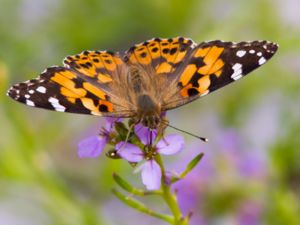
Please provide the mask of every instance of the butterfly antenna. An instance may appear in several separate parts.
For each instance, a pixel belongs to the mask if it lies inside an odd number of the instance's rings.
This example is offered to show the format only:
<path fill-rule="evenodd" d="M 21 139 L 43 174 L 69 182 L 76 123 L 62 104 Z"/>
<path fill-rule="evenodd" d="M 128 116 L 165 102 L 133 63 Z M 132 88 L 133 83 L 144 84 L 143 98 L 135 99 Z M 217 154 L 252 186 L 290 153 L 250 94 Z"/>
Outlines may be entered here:
<path fill-rule="evenodd" d="M 162 120 L 161 122 L 162 122 L 169 127 L 170 127 L 176 130 L 181 132 L 192 136 L 198 139 L 199 139 L 204 142 L 208 142 L 208 139 L 204 137 L 201 137 L 187 131 L 180 129 L 169 124 L 169 123 Z"/>

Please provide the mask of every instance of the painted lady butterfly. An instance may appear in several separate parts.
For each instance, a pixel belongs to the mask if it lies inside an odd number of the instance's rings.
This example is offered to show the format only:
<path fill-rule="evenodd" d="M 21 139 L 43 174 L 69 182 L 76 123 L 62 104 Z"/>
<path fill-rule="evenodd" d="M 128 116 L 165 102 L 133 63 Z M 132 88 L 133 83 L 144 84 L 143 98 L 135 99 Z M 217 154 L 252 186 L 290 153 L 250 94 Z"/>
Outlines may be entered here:
<path fill-rule="evenodd" d="M 277 44 L 267 41 L 260 41 L 233 43 L 234 42 L 213 41 L 197 44 L 190 39 L 181 37 L 165 39 L 155 38 L 132 47 L 122 55 L 118 53 L 107 51 L 85 51 L 80 54 L 66 57 L 64 61 L 64 66 L 56 66 L 46 69 L 38 78 L 14 85 L 9 89 L 8 94 L 11 98 L 28 105 L 57 111 L 113 117 L 130 117 L 150 128 L 157 128 L 161 122 L 160 113 L 181 106 L 241 78 L 264 63 L 272 57 L 278 48 Z"/>

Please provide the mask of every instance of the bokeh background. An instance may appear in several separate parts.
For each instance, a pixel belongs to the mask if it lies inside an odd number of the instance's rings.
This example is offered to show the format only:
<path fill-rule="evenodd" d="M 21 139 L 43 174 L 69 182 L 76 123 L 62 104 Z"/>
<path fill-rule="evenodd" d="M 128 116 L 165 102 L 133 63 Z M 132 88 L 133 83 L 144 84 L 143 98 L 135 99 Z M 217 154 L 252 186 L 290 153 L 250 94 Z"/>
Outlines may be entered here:
<path fill-rule="evenodd" d="M 46 111 L 27 107 L 11 100 L 5 94 L 9 85 L 35 77 L 48 66 L 59 65 L 64 57 L 88 49 L 123 51 L 134 44 L 155 37 L 187 36 L 197 42 L 216 39 L 235 41 L 266 39 L 276 42 L 281 46 L 272 60 L 246 78 L 232 84 L 204 98 L 168 113 L 171 124 L 180 128 L 209 138 L 210 142 L 206 144 L 186 135 L 186 149 L 180 155 L 166 158 L 169 170 L 180 171 L 192 157 L 201 152 L 205 152 L 205 157 L 195 170 L 185 180 L 178 183 L 178 195 L 183 212 L 195 211 L 191 224 L 200 225 L 277 224 L 300 225 L 300 4 L 299 0 L 275 0 L 229 1 L 213 0 L 209 1 L 151 0 L 0 0 L 0 180 L 0 225 L 69 225 L 164 224 L 159 221 L 140 214 L 120 203 L 111 193 L 111 188 L 115 186 L 111 174 L 115 171 L 142 188 L 139 174 L 133 174 L 132 169 L 127 163 L 102 156 L 96 159 L 79 159 L 76 152 L 77 144 L 81 139 L 97 132 L 103 120 L 96 117 Z M 159 199 L 149 200 L 153 208 L 166 210 Z"/>

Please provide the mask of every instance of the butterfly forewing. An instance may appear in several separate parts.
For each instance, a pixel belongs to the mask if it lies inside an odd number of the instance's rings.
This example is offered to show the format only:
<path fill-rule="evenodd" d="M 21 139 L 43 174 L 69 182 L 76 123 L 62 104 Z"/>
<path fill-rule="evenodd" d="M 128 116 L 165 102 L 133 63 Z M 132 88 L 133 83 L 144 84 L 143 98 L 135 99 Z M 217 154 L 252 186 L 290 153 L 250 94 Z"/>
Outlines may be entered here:
<path fill-rule="evenodd" d="M 216 41 L 202 43 L 195 47 L 181 67 L 182 68 L 177 75 L 177 87 L 173 87 L 166 92 L 163 109 L 166 110 L 180 106 L 207 94 L 241 78 L 260 66 L 272 57 L 276 51 L 278 47 L 276 44 L 266 41 L 243 42 L 237 43 Z"/>
<path fill-rule="evenodd" d="M 120 98 L 119 89 L 114 86 L 119 86 L 118 81 L 119 76 L 118 71 L 124 66 L 121 58 L 115 56 L 111 53 L 94 51 L 86 51 L 78 55 L 66 57 L 64 61 L 65 67 L 51 67 L 45 70 L 38 78 L 30 80 L 26 82 L 17 84 L 11 87 L 8 93 L 9 96 L 18 101 L 28 105 L 58 111 L 85 114 L 89 114 L 105 116 L 128 117 L 132 115 L 132 111 L 122 96 Z"/>

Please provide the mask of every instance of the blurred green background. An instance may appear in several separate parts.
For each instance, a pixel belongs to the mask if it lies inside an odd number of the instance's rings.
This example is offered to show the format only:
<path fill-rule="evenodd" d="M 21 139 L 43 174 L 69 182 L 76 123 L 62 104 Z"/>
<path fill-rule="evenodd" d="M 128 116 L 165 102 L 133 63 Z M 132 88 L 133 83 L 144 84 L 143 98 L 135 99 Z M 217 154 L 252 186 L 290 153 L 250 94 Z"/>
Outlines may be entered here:
<path fill-rule="evenodd" d="M 11 100 L 5 94 L 9 85 L 35 77 L 48 66 L 59 65 L 65 56 L 78 53 L 84 50 L 103 50 L 124 51 L 132 45 L 154 37 L 168 37 L 183 36 L 192 38 L 196 42 L 216 39 L 235 41 L 266 39 L 276 42 L 281 46 L 272 60 L 249 76 L 206 97 L 168 113 L 171 124 L 180 128 L 209 138 L 210 142 L 205 144 L 186 136 L 186 148 L 184 152 L 168 159 L 168 167 L 180 170 L 182 164 L 200 151 L 207 154 L 196 171 L 178 186 L 183 210 L 188 211 L 190 206 L 194 211 L 193 224 L 245 224 L 300 225 L 300 2 L 296 0 L 208 1 L 110 0 L 0 0 L 0 128 L 0 225 L 53 224 L 57 225 L 102 224 L 108 225 L 125 224 L 148 224 L 161 222 L 138 213 L 115 200 L 111 193 L 114 184 L 111 175 L 114 171 L 129 179 L 133 183 L 141 186 L 140 177 L 124 162 L 108 159 L 103 155 L 96 159 L 78 159 L 76 151 L 78 141 L 96 132 L 103 120 L 96 117 L 46 111 L 27 107 Z M 154 207 L 162 208 L 161 203 L 159 199 L 151 202 Z"/>

